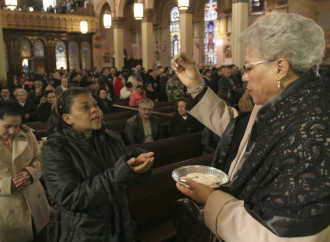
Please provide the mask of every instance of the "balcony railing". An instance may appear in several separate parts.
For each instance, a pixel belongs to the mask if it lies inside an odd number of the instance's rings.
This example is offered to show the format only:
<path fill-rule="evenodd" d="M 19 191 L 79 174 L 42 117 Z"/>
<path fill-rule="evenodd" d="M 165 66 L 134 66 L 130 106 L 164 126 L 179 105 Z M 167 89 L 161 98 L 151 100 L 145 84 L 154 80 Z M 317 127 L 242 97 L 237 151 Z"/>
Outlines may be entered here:
<path fill-rule="evenodd" d="M 68 14 L 59 14 L 40 12 L 27 12 L 4 10 L 0 10 L 2 17 L 2 26 L 4 29 L 27 30 L 57 31 L 62 32 L 80 32 L 80 21 L 84 20 L 88 22 L 88 33 L 95 33 L 99 28 L 99 17 L 84 16 Z"/>

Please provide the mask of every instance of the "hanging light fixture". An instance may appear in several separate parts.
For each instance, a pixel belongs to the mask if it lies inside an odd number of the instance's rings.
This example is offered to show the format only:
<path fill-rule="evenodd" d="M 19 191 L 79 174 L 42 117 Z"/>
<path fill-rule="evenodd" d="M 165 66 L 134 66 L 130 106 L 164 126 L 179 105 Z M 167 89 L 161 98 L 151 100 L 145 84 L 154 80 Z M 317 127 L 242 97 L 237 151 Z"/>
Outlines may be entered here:
<path fill-rule="evenodd" d="M 134 18 L 137 20 L 142 20 L 143 16 L 143 4 L 142 0 L 137 0 L 134 4 Z"/>
<path fill-rule="evenodd" d="M 87 21 L 84 20 L 80 22 L 80 29 L 82 34 L 86 34 L 88 31 L 88 25 Z"/>
<path fill-rule="evenodd" d="M 12 10 L 16 9 L 17 5 L 17 0 L 5 0 L 5 4 L 8 9 Z"/>
<path fill-rule="evenodd" d="M 112 25 L 112 17 L 109 11 L 108 10 L 106 11 L 105 12 L 103 16 L 103 22 L 104 28 L 110 28 Z"/>
<path fill-rule="evenodd" d="M 189 0 L 178 0 L 178 8 L 181 10 L 187 10 L 189 7 Z"/>

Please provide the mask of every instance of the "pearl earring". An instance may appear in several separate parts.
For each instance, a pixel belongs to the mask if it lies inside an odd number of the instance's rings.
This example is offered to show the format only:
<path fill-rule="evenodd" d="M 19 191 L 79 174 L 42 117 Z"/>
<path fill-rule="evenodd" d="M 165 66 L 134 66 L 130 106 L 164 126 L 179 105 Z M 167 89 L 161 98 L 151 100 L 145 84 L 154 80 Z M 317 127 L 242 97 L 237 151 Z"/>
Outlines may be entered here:
<path fill-rule="evenodd" d="M 277 81 L 277 87 L 280 88 L 281 88 L 281 81 Z"/>

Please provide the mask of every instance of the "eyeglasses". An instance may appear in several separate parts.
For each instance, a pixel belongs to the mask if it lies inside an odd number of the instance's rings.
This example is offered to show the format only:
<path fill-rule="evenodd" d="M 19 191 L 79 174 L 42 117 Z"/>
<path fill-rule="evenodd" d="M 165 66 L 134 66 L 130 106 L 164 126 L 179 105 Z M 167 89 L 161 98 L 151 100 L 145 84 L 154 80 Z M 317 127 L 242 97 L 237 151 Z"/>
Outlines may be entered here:
<path fill-rule="evenodd" d="M 243 69 L 244 73 L 248 73 L 256 66 L 260 64 L 271 62 L 274 62 L 274 60 L 268 60 L 264 61 L 256 62 L 245 64 L 243 65 Z M 246 66 L 248 65 L 253 65 L 251 66 Z"/>

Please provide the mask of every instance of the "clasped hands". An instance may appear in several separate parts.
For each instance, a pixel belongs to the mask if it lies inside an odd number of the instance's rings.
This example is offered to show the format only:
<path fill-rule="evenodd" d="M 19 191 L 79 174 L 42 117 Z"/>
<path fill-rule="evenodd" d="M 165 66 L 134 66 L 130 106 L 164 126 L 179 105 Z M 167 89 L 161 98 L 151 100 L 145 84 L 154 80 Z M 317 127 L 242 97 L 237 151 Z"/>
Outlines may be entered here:
<path fill-rule="evenodd" d="M 23 171 L 18 173 L 12 178 L 12 190 L 21 190 L 26 186 L 30 185 L 32 182 L 32 177 L 30 173 L 26 170 Z"/>
<path fill-rule="evenodd" d="M 141 154 L 137 157 L 136 158 L 134 157 L 128 160 L 127 163 L 129 167 L 133 172 L 138 173 L 142 173 L 148 171 L 151 167 L 153 163 L 154 159 L 154 152 L 149 152 L 147 153 L 143 153 Z"/>

